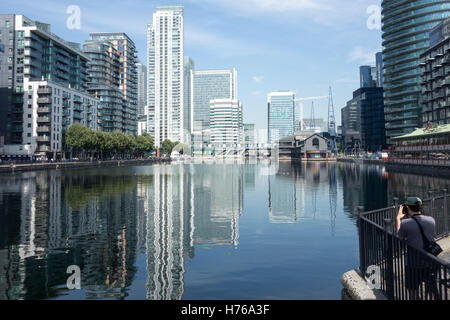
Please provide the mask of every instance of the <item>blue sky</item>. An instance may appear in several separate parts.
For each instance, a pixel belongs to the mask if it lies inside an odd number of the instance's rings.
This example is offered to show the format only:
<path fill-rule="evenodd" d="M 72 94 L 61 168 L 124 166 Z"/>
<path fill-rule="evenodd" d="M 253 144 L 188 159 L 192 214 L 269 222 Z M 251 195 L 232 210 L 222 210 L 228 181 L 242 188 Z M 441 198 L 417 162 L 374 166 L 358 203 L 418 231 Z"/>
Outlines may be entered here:
<path fill-rule="evenodd" d="M 89 32 L 126 32 L 136 43 L 141 61 L 146 61 L 146 26 L 151 20 L 155 7 L 159 5 L 183 5 L 185 9 L 185 54 L 193 58 L 196 69 L 227 68 L 235 67 L 238 72 L 238 97 L 244 105 L 244 122 L 255 123 L 258 128 L 265 128 L 267 124 L 267 92 L 280 89 L 296 90 L 300 97 L 328 95 L 328 86 L 332 86 L 337 121 L 340 125 L 340 111 L 359 84 L 359 65 L 374 64 L 375 53 L 381 50 L 381 30 L 367 27 L 367 22 L 371 17 L 369 6 L 380 6 L 381 0 L 184 0 L 174 1 L 158 0 L 97 0 L 93 1 L 55 0 L 1 0 L 0 12 L 22 14 L 30 18 L 51 24 L 53 33 L 67 40 L 81 43 L 88 38 Z M 66 12 L 69 5 L 78 5 L 81 10 L 81 30 L 70 30 L 65 26 L 69 16 Z M 327 118 L 327 100 L 315 101 L 315 115 Z M 311 101 L 304 104 L 305 118 L 310 116 Z"/>

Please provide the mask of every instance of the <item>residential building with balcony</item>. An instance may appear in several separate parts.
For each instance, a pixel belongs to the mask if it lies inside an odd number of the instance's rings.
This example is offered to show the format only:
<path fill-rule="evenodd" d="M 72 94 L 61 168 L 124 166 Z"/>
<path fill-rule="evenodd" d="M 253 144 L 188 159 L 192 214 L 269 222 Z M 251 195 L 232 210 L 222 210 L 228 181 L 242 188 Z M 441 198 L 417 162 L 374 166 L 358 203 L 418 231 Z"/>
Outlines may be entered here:
<path fill-rule="evenodd" d="M 148 25 L 148 52 L 147 57 L 148 61 L 147 65 L 148 71 L 148 122 L 148 128 L 147 132 L 155 139 L 155 146 L 160 147 L 162 142 L 167 139 L 184 143 L 186 139 L 186 133 L 184 129 L 185 118 L 184 107 L 184 6 L 158 6 L 153 16 L 152 22 Z"/>
<path fill-rule="evenodd" d="M 121 131 L 127 134 L 137 134 L 138 118 L 138 79 L 137 64 L 138 62 L 136 46 L 132 39 L 126 34 L 122 32 L 110 33 L 90 33 L 90 41 L 106 41 L 110 42 L 118 53 L 120 66 L 119 73 L 119 88 L 122 92 L 124 103 L 121 112 L 122 129 Z M 119 116 L 118 110 L 117 113 L 109 116 Z"/>
<path fill-rule="evenodd" d="M 420 101 L 421 91 L 421 78 L 420 57 L 429 47 L 429 31 L 450 15 L 450 1 L 422 0 L 407 1 L 403 0 L 382 0 L 382 11 L 383 80 L 386 123 L 386 138 L 389 145 L 393 144 L 393 137 L 407 134 L 422 126 L 422 113 Z"/>
<path fill-rule="evenodd" d="M 422 121 L 424 125 L 428 123 L 441 125 L 450 123 L 450 19 L 447 19 L 430 32 L 430 48 L 423 53 L 420 57 L 421 77 L 421 98 L 420 102 L 422 111 Z"/>
<path fill-rule="evenodd" d="M 100 100 L 101 102 L 99 109 L 99 127 L 101 131 L 108 132 L 112 132 L 116 131 L 123 132 L 125 131 L 124 123 L 125 111 L 127 108 L 127 103 L 120 88 L 120 82 L 121 76 L 120 72 L 121 66 L 119 52 L 109 40 L 89 40 L 84 43 L 83 48 L 84 52 L 90 59 L 88 66 L 88 92 Z"/>
<path fill-rule="evenodd" d="M 85 92 L 87 88 L 87 66 L 88 58 L 80 50 L 79 44 L 64 40 L 52 33 L 50 25 L 32 20 L 22 15 L 12 15 L 0 14 L 0 40 L 5 53 L 0 63 L 0 112 L 2 116 L 0 120 L 0 143 L 11 145 L 18 145 L 23 144 L 24 124 L 22 120 L 24 112 L 23 108 L 25 91 L 24 80 L 35 81 L 45 80 L 60 84 L 65 87 Z"/>
<path fill-rule="evenodd" d="M 6 145 L 0 149 L 0 153 L 7 156 L 38 157 L 44 157 L 50 159 L 60 159 L 65 157 L 65 152 L 71 151 L 65 143 L 65 133 L 71 125 L 78 123 L 93 130 L 98 130 L 98 119 L 97 117 L 100 101 L 88 93 L 66 87 L 56 82 L 44 80 L 40 81 L 31 81 L 25 77 L 23 84 L 25 89 L 24 93 L 22 137 L 23 144 L 17 145 Z"/>

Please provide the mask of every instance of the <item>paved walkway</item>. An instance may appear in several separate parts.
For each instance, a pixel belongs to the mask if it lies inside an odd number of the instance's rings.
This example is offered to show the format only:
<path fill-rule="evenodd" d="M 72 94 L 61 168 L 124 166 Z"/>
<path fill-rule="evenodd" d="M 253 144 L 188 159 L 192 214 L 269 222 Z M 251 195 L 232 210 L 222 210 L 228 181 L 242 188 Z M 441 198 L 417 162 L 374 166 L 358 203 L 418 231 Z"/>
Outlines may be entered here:
<path fill-rule="evenodd" d="M 439 245 L 441 246 L 444 251 L 438 257 L 450 263 L 450 237 L 448 237 L 438 241 Z"/>

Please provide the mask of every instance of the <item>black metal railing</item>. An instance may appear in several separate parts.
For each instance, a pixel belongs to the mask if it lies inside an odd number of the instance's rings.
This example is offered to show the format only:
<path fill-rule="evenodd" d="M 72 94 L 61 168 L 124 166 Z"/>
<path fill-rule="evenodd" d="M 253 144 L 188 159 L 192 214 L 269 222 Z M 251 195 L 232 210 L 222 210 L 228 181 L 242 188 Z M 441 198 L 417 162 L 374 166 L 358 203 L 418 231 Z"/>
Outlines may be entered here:
<path fill-rule="evenodd" d="M 421 249 L 417 249 L 408 245 L 407 242 L 397 237 L 395 219 L 399 208 L 398 199 L 394 199 L 394 205 L 390 207 L 363 213 L 363 207 L 358 207 L 359 215 L 359 238 L 360 260 L 360 271 L 370 288 L 382 290 L 388 299 L 395 300 L 449 300 L 450 288 L 450 264 L 442 259 L 434 256 Z M 436 222 L 436 239 L 448 237 L 449 233 L 448 222 L 449 222 L 448 209 L 450 198 L 447 194 L 447 190 L 443 190 L 444 196 L 434 197 L 430 194 L 430 198 L 423 201 L 424 208 L 423 213 L 433 217 Z"/>

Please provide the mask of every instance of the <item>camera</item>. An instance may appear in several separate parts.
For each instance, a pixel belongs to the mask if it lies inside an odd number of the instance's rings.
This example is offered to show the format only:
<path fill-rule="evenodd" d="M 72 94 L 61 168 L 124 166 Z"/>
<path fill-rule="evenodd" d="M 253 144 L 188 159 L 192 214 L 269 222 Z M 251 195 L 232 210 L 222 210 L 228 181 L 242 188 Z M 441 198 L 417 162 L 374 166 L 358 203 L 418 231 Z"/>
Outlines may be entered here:
<path fill-rule="evenodd" d="M 402 207 L 402 213 L 407 216 L 408 214 L 408 209 L 406 204 L 403 204 Z"/>

